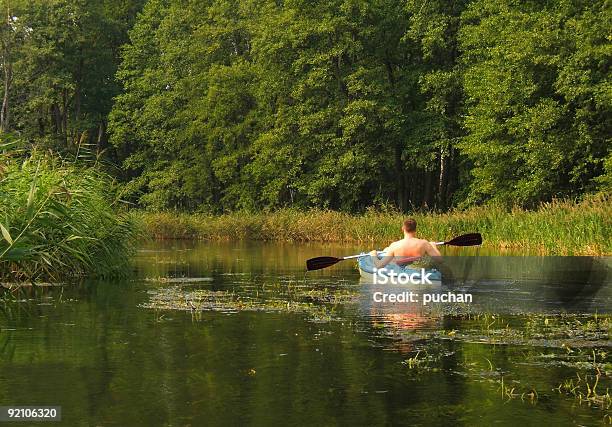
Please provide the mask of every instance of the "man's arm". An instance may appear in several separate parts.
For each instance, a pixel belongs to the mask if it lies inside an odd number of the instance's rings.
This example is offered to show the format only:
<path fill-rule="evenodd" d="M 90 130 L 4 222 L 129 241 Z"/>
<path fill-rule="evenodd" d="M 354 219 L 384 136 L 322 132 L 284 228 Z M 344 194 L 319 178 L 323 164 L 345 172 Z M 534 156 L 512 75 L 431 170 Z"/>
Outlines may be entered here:
<path fill-rule="evenodd" d="M 394 250 L 389 247 L 385 249 L 385 256 L 382 257 L 382 259 L 379 259 L 376 250 L 372 250 L 369 254 L 372 258 L 373 263 L 377 268 L 381 268 L 385 266 L 390 262 L 393 260 L 394 254 Z"/>
<path fill-rule="evenodd" d="M 425 248 L 426 254 L 432 257 L 441 257 L 441 254 L 437 248 L 437 247 L 438 246 L 431 242 L 426 242 L 425 244 Z"/>

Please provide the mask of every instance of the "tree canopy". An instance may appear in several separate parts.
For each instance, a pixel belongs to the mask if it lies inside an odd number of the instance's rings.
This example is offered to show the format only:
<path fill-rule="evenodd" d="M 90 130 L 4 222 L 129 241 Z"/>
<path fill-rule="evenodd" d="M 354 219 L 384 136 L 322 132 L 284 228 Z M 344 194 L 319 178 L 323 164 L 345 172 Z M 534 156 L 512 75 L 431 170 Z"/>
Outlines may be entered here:
<path fill-rule="evenodd" d="M 70 151 L 89 143 L 123 168 L 117 173 L 133 203 L 153 209 L 171 208 L 212 212 L 271 209 L 289 206 L 329 208 L 355 212 L 373 205 L 412 209 L 439 209 L 485 203 L 530 206 L 555 198 L 575 198 L 591 192 L 610 192 L 612 180 L 610 56 L 610 4 L 604 1 L 434 0 L 310 0 L 149 0 L 141 2 L 122 0 L 88 1 L 84 0 L 20 1 L 2 2 L 6 18 L 1 30 L 4 98 L 0 128 L 28 142 Z"/>

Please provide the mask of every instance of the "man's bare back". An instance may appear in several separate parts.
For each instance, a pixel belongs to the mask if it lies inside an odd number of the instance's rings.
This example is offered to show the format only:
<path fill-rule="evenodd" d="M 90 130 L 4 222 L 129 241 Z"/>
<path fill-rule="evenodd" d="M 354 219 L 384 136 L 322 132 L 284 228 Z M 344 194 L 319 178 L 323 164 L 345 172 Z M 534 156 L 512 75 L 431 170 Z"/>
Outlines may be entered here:
<path fill-rule="evenodd" d="M 400 258 L 418 258 L 427 255 L 434 257 L 440 257 L 441 255 L 436 246 L 425 239 L 420 239 L 415 237 L 416 229 L 416 221 L 413 219 L 406 219 L 401 227 L 404 234 L 404 238 L 392 243 L 384 250 L 385 254 L 382 260 L 378 259 L 377 252 L 374 250 L 369 254 L 373 256 L 373 261 L 376 267 L 380 268 L 392 261 L 398 263 L 409 262 Z"/>
<path fill-rule="evenodd" d="M 421 257 L 426 255 L 433 256 L 441 256 L 441 255 L 437 248 L 427 240 L 407 236 L 402 239 L 392 243 L 384 251 L 386 256 L 405 257 Z"/>

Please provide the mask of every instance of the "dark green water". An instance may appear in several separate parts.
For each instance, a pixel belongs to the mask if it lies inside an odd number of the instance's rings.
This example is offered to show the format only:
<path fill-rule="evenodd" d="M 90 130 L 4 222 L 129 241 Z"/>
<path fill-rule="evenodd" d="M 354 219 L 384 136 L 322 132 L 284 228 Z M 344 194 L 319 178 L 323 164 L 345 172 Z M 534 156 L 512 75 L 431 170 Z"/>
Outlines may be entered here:
<path fill-rule="evenodd" d="M 549 283 L 539 291 L 530 283 L 505 278 L 469 283 L 453 290 L 474 292 L 474 305 L 468 308 L 449 305 L 403 307 L 372 304 L 372 286 L 361 282 L 353 264 L 347 263 L 303 277 L 304 261 L 314 255 L 359 253 L 361 248 L 344 246 L 171 242 L 147 244 L 137 255 L 135 279 L 122 282 L 94 282 L 60 288 L 24 289 L 4 295 L 0 303 L 0 405 L 62 405 L 63 426 L 113 425 L 120 426 L 282 425 L 599 425 L 609 423 L 609 404 L 581 401 L 556 389 L 565 379 L 592 375 L 600 368 L 599 392 L 611 384 L 609 327 L 599 327 L 600 316 L 587 333 L 557 334 L 550 325 L 587 324 L 597 310 L 601 316 L 610 304 L 610 283 L 599 284 L 569 306 L 563 305 L 567 298 Z M 171 310 L 170 305 L 191 307 L 195 302 L 197 310 Z M 469 312 L 487 311 L 486 315 L 465 316 Z M 558 317 L 569 310 L 578 317 Z"/>

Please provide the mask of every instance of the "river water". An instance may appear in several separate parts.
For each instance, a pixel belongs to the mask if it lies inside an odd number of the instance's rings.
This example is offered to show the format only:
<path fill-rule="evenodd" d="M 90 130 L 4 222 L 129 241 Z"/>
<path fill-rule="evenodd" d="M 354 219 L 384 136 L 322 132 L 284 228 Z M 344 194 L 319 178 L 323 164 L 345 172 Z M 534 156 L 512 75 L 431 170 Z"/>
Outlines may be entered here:
<path fill-rule="evenodd" d="M 512 257 L 460 257 L 450 262 L 455 280 L 437 289 L 417 289 L 419 304 L 374 302 L 372 294 L 395 289 L 361 282 L 354 263 L 347 261 L 325 270 L 304 274 L 306 258 L 322 255 L 349 255 L 365 249 L 347 245 L 313 245 L 171 241 L 145 243 L 134 260 L 134 277 L 120 281 L 92 281 L 68 286 L 5 291 L 0 302 L 0 405 L 61 405 L 63 426 L 110 425 L 122 426 L 281 425 L 592 425 L 610 422 L 610 406 L 604 395 L 612 374 L 609 312 L 612 295 L 608 259 L 547 259 Z M 423 294 L 471 295 L 472 303 L 451 302 L 422 304 Z M 597 397 L 584 398 L 597 380 Z"/>

